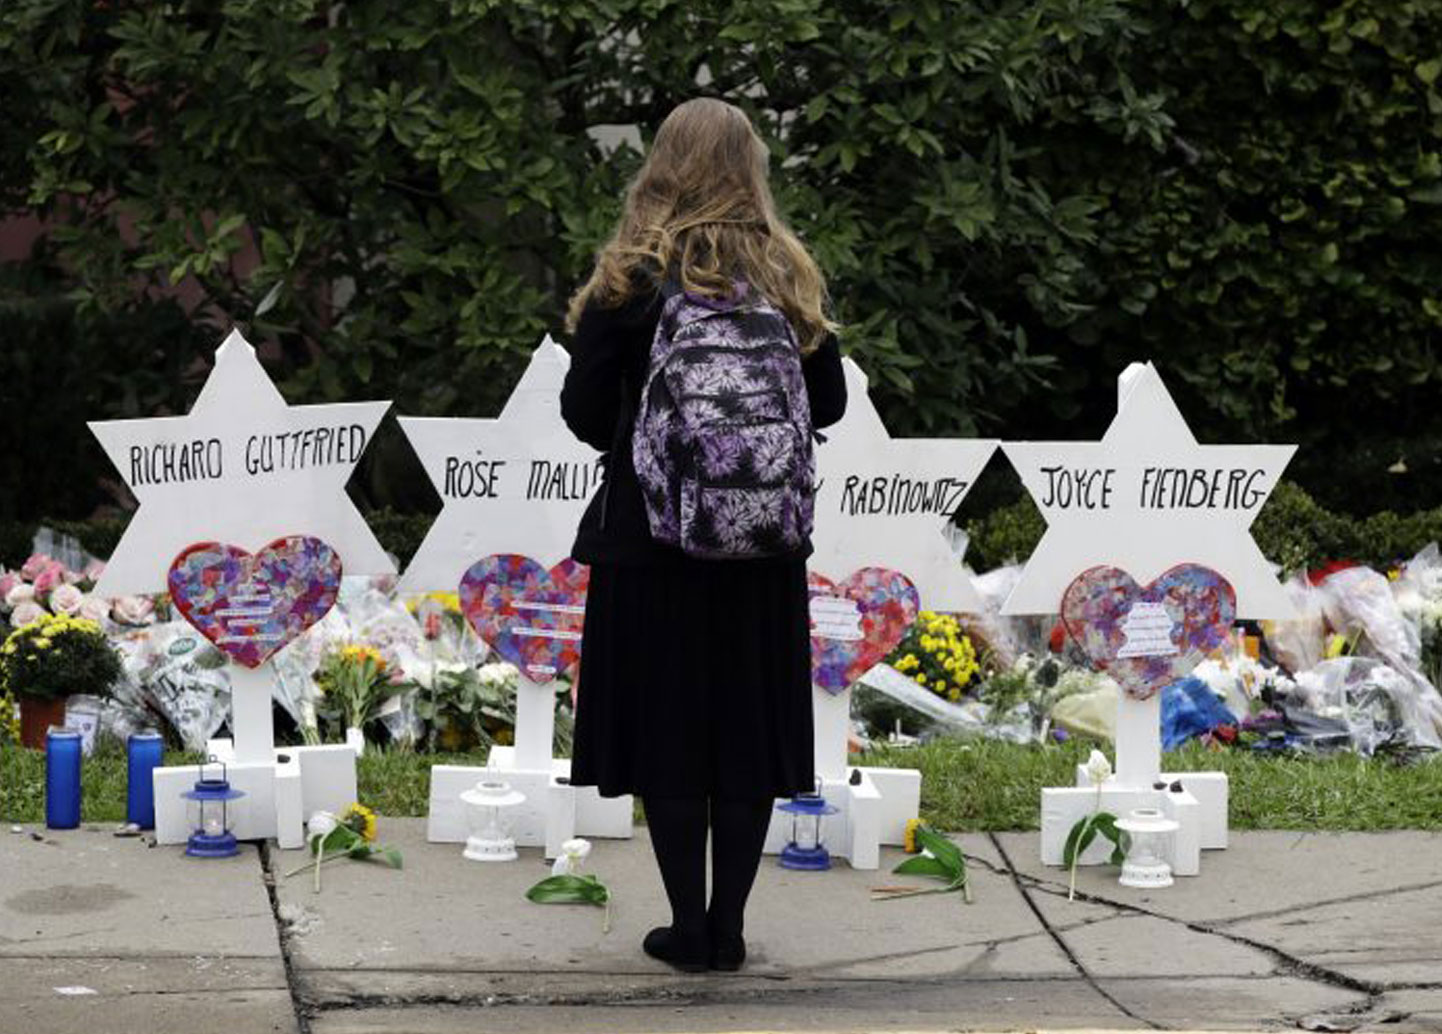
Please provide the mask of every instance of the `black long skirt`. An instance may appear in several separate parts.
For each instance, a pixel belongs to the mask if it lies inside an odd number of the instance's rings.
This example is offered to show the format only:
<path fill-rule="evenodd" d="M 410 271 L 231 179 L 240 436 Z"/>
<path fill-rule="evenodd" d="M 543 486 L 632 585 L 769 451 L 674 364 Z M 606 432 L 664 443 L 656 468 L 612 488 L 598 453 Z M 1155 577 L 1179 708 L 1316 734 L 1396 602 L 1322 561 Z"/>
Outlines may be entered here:
<path fill-rule="evenodd" d="M 655 566 L 592 564 L 584 622 L 572 774 L 573 784 L 598 787 L 603 796 L 711 797 L 733 800 L 788 796 L 814 789 L 812 696 L 806 567 L 803 560 L 704 561 L 691 559 Z"/>

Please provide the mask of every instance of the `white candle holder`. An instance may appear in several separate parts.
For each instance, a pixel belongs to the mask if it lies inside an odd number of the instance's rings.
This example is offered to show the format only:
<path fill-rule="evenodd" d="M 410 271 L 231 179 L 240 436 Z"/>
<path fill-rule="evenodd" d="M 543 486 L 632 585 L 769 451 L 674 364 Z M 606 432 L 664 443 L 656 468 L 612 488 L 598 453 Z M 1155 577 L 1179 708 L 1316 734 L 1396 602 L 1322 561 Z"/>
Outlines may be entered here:
<path fill-rule="evenodd" d="M 515 841 L 510 831 L 510 820 L 505 813 L 526 801 L 525 795 L 512 789 L 507 782 L 482 780 L 471 789 L 462 793 L 460 798 L 465 807 L 468 827 L 470 831 L 463 854 L 466 859 L 484 862 L 497 862 L 512 861 L 518 858 Z"/>
<path fill-rule="evenodd" d="M 1170 861 L 1173 851 L 1173 843 L 1181 823 L 1169 818 L 1158 808 L 1139 808 L 1131 811 L 1127 817 L 1116 822 L 1117 828 L 1125 832 L 1130 840 L 1119 881 L 1121 885 L 1143 889 L 1168 887 L 1174 883 Z"/>

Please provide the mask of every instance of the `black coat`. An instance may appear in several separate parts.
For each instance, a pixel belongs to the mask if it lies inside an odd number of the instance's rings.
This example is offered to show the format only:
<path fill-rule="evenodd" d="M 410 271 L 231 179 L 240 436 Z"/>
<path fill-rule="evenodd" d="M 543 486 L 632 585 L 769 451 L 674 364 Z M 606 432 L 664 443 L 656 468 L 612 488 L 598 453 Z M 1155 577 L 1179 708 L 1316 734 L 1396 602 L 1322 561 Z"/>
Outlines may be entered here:
<path fill-rule="evenodd" d="M 607 308 L 592 303 L 581 315 L 570 350 L 572 361 L 561 392 L 561 413 L 567 425 L 579 439 L 606 454 L 604 479 L 582 517 L 572 555 L 580 563 L 659 563 L 684 556 L 679 549 L 656 543 L 651 537 L 648 518 L 632 458 L 631 431 L 663 302 L 660 293 L 639 293 L 619 307 Z M 830 335 L 802 364 L 814 427 L 822 428 L 838 422 L 846 409 L 846 386 L 836 337 Z M 803 557 L 812 551 L 809 541 L 799 552 Z"/>

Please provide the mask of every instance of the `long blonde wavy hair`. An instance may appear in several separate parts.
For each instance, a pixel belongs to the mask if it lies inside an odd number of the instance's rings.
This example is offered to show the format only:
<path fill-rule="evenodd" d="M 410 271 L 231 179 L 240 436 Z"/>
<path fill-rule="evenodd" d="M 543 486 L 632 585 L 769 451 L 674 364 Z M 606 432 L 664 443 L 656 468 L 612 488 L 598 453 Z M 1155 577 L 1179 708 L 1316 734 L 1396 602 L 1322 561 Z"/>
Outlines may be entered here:
<path fill-rule="evenodd" d="M 659 128 L 644 163 L 628 189 L 622 215 L 615 232 L 599 253 L 593 274 L 571 299 L 567 325 L 572 332 L 588 302 L 614 308 L 638 291 L 655 288 L 665 276 L 675 277 L 687 292 L 715 298 L 731 295 L 738 277 L 765 296 L 789 318 L 803 353 L 811 353 L 836 326 L 828 316 L 825 280 L 807 249 L 777 214 L 767 178 L 767 149 L 744 112 L 727 102 L 700 97 L 676 106 Z"/>

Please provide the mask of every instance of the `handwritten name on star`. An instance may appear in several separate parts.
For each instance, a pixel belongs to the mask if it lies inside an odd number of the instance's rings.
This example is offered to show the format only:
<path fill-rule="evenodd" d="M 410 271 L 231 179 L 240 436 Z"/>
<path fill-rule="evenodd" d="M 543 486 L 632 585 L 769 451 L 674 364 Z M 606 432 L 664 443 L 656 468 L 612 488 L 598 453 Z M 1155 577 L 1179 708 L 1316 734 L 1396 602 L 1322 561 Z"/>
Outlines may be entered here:
<path fill-rule="evenodd" d="M 1125 480 L 1133 481 L 1131 495 L 1140 510 L 1160 511 L 1199 510 L 1255 511 L 1265 501 L 1272 487 L 1266 470 L 1260 467 L 1149 466 L 1127 472 Z M 1057 464 L 1038 468 L 1045 479 L 1038 504 L 1052 510 L 1113 510 L 1119 501 L 1118 487 L 1123 481 L 1116 467 L 1077 467 Z"/>

